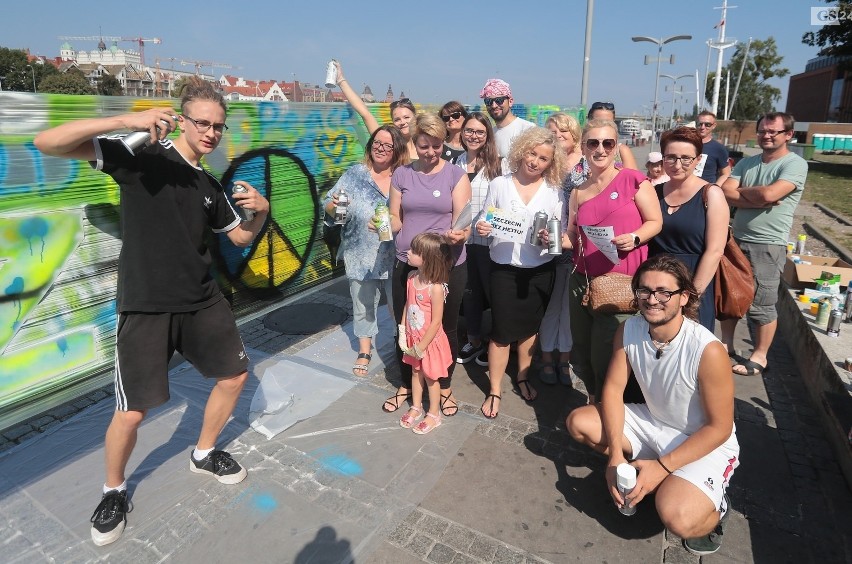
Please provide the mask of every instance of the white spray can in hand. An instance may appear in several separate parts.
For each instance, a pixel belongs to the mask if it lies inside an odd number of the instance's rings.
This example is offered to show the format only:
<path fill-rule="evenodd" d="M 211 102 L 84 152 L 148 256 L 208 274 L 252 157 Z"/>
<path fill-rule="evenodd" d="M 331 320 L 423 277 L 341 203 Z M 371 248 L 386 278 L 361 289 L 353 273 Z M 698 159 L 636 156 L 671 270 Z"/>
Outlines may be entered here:
<path fill-rule="evenodd" d="M 620 494 L 625 501 L 623 505 L 618 510 L 625 515 L 630 516 L 636 514 L 636 507 L 628 505 L 625 496 L 631 493 L 636 484 L 637 473 L 635 467 L 627 463 L 621 463 L 616 468 L 616 482 L 617 488 Z"/>

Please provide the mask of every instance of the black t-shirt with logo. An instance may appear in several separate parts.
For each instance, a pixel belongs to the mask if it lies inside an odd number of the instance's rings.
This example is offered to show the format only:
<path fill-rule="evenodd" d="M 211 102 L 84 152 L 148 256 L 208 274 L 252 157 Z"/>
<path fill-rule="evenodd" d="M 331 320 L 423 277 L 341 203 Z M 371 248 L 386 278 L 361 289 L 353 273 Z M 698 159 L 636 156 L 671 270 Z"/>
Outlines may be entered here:
<path fill-rule="evenodd" d="M 117 137 L 99 137 L 95 139 L 96 160 L 91 166 L 111 176 L 119 184 L 121 197 L 120 211 L 122 246 L 118 270 L 118 312 L 182 312 L 195 311 L 212 305 L 223 297 L 210 272 L 212 257 L 205 240 L 208 228 L 217 233 L 229 231 L 239 225 L 240 219 L 230 204 L 219 181 L 202 168 L 191 165 L 175 148 L 169 139 L 146 147 L 135 156 L 130 153 Z"/>

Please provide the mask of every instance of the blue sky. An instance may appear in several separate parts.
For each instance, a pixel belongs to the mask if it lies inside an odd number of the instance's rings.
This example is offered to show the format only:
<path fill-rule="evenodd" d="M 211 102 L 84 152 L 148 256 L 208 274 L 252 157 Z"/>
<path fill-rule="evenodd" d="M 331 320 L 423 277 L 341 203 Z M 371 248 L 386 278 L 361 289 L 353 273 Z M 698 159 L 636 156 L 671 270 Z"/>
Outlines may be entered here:
<path fill-rule="evenodd" d="M 389 3 L 328 0 L 290 3 L 277 0 L 184 2 L 148 0 L 131 4 L 88 0 L 62 1 L 4 2 L 0 24 L 0 47 L 27 48 L 34 54 L 58 55 L 61 35 L 78 36 L 99 35 L 161 38 L 162 44 L 145 46 L 147 63 L 159 57 L 163 66 L 171 65 L 167 58 L 213 61 L 241 68 L 212 70 L 253 79 L 297 80 L 321 84 L 327 60 L 333 57 L 343 62 L 346 77 L 359 89 L 368 83 L 377 96 L 383 97 L 390 82 L 397 96 L 401 90 L 417 103 L 442 103 L 451 99 L 474 104 L 486 79 L 497 75 L 510 83 L 517 102 L 569 105 L 580 103 L 587 0 L 539 0 L 535 2 L 462 0 L 443 4 L 398 1 Z M 657 56 L 657 45 L 631 42 L 631 36 L 642 35 L 659 38 L 685 34 L 694 36 L 691 41 L 677 41 L 665 46 L 662 55 L 676 54 L 675 64 L 662 63 L 661 72 L 675 76 L 699 72 L 702 83 L 707 61 L 707 40 L 718 36 L 713 26 L 721 20 L 721 0 L 595 0 L 588 101 L 614 100 L 619 113 L 644 113 L 654 98 L 655 64 L 643 65 L 644 55 Z M 739 40 L 775 38 L 790 74 L 802 73 L 807 60 L 816 56 L 817 49 L 801 44 L 801 35 L 810 29 L 810 6 L 826 6 L 816 0 L 780 3 L 776 0 L 730 0 L 726 35 Z M 660 78 L 661 114 L 669 113 L 671 93 L 664 90 L 672 81 Z M 789 76 L 771 83 L 783 91 L 777 109 L 784 109 Z M 696 80 L 682 79 L 678 85 L 694 93 Z M 72 42 L 77 49 L 94 49 L 95 43 Z M 692 94 L 680 105 L 685 112 L 696 97 Z M 714 49 L 709 67 L 715 69 L 716 53 Z M 133 43 L 120 43 L 121 48 L 135 48 Z M 726 63 L 734 50 L 724 50 Z"/>

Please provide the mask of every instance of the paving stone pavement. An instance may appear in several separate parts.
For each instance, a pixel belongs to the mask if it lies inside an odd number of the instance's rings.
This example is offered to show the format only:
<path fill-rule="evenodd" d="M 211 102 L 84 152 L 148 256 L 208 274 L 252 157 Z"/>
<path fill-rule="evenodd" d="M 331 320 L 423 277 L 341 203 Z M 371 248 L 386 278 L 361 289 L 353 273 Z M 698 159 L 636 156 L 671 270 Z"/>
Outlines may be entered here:
<path fill-rule="evenodd" d="M 548 387 L 534 379 L 541 398 L 528 405 L 506 388 L 499 418 L 486 421 L 479 412 L 486 375 L 474 362 L 457 368 L 453 387 L 461 409 L 456 421 L 447 417 L 445 425 L 474 419 L 474 428 L 422 503 L 399 505 L 399 498 L 378 487 L 321 469 L 299 449 L 236 437 L 233 443 L 243 465 L 254 468 L 275 463 L 277 484 L 302 500 L 352 523 L 377 528 L 382 541 L 357 561 L 374 563 L 412 561 L 447 563 L 482 562 L 544 563 L 601 560 L 655 562 L 852 562 L 852 542 L 847 521 L 852 512 L 852 497 L 822 430 L 787 345 L 778 338 L 770 351 L 768 371 L 761 377 L 736 377 L 736 420 L 743 457 L 729 487 L 733 511 L 720 553 L 700 559 L 683 550 L 680 539 L 664 530 L 648 501 L 634 518 L 623 519 L 612 507 L 603 485 L 604 458 L 570 440 L 564 428 L 565 415 L 585 400 L 581 382 L 577 381 L 574 389 L 558 386 Z M 186 549 L 200 534 L 223 526 L 221 507 L 231 507 L 252 492 L 251 473 L 245 489 L 213 485 L 186 497 L 168 518 L 134 523 L 136 538 L 149 538 L 149 544 L 128 543 L 113 548 L 110 558 L 139 562 L 191 561 Z M 56 524 L 35 518 L 39 510 L 27 496 L 17 491 L 0 500 L 0 562 L 83 561 L 101 560 L 93 546 L 33 546 L 24 535 L 7 533 L 34 527 L 50 532 Z M 35 437 L 89 409 L 103 409 L 112 403 L 111 385 L 0 433 L 0 457 L 18 454 Z M 338 328 L 331 328 L 315 335 L 285 335 L 265 328 L 262 316 L 240 325 L 245 346 L 270 354 L 293 354 L 319 342 Z M 338 281 L 292 300 L 299 303 L 329 304 L 352 311 L 345 282 Z M 397 369 L 374 371 L 362 381 L 390 396 L 399 380 Z M 737 332 L 738 349 L 748 351 L 750 339 L 744 322 Z"/>

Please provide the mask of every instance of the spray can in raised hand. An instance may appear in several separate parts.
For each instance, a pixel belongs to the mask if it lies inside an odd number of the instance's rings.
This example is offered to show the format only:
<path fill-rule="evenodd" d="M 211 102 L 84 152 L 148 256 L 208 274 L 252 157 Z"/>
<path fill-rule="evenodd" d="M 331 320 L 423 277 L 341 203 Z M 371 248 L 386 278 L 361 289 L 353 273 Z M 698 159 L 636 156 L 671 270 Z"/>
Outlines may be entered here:
<path fill-rule="evenodd" d="M 393 237 L 391 229 L 389 210 L 386 204 L 380 202 L 376 207 L 373 220 L 376 227 L 380 242 L 381 241 L 391 241 Z"/>
<path fill-rule="evenodd" d="M 336 62 L 335 59 L 331 59 L 327 65 L 327 71 L 325 81 L 325 86 L 328 88 L 335 88 L 337 85 L 337 78 L 338 76 L 336 67 L 334 63 Z"/>
<path fill-rule="evenodd" d="M 240 206 L 236 206 L 237 212 L 243 220 L 243 221 L 248 222 L 252 220 L 255 216 L 255 211 L 250 209 L 245 208 Z M 235 194 L 248 193 L 248 189 L 244 186 L 235 184 L 232 189 L 232 193 Z"/>
<path fill-rule="evenodd" d="M 621 463 L 616 468 L 616 483 L 618 490 L 625 502 L 619 509 L 622 514 L 629 516 L 636 514 L 636 507 L 628 505 L 625 496 L 631 493 L 636 484 L 637 473 L 635 467 L 627 463 Z"/>

